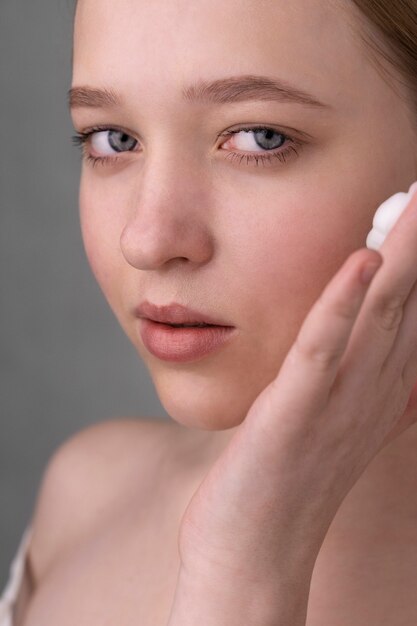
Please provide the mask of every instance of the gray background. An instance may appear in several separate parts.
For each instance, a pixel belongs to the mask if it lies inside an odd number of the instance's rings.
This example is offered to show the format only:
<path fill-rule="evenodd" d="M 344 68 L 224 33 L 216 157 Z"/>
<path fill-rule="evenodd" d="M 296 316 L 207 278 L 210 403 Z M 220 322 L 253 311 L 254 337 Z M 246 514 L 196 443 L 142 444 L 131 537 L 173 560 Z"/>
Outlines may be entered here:
<path fill-rule="evenodd" d="M 70 141 L 74 133 L 67 107 L 66 93 L 71 83 L 71 61 L 73 0 L 0 0 L 0 326 L 0 396 L 1 424 L 0 449 L 0 593 L 6 583 L 10 563 L 33 509 L 42 473 L 53 450 L 73 433 L 92 423 L 117 416 L 151 415 L 170 419 L 159 401 L 148 372 L 116 321 L 89 269 L 82 245 L 78 215 L 78 183 L 80 167 L 80 154 Z"/>

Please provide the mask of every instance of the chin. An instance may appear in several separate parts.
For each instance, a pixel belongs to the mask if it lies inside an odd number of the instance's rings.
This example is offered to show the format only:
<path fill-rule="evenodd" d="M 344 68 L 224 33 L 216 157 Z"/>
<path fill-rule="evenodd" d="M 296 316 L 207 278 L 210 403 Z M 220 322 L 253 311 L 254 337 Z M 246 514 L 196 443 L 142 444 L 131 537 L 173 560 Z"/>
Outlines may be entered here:
<path fill-rule="evenodd" d="M 225 390 L 221 384 L 217 388 L 203 380 L 201 385 L 196 377 L 190 376 L 191 381 L 187 384 L 170 384 L 166 381 L 154 381 L 159 400 L 170 417 L 185 427 L 209 431 L 221 431 L 239 426 L 244 420 L 251 405 L 255 398 L 244 396 L 242 389 L 231 389 Z"/>

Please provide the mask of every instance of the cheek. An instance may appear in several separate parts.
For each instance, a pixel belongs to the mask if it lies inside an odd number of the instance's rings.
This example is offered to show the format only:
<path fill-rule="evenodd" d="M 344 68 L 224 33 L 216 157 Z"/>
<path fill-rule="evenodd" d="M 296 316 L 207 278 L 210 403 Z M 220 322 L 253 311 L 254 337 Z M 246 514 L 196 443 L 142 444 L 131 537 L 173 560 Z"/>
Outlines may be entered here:
<path fill-rule="evenodd" d="M 354 198 L 328 186 L 326 191 L 319 194 L 309 191 L 274 194 L 280 199 L 257 202 L 256 220 L 247 215 L 253 215 L 253 203 L 251 211 L 243 208 L 243 217 L 233 230 L 233 237 L 230 241 L 235 263 L 239 265 L 232 274 L 237 278 L 232 290 L 244 294 L 246 310 L 251 312 L 250 325 L 255 324 L 259 330 L 263 327 L 268 334 L 286 332 L 290 329 L 296 330 L 313 304 L 329 281 L 339 270 L 351 253 L 356 249 L 365 246 L 365 241 L 373 213 L 373 203 L 371 198 L 361 196 L 357 189 Z"/>
<path fill-rule="evenodd" d="M 103 193 L 94 190 L 90 184 L 87 192 L 87 186 L 82 180 L 80 188 L 80 196 L 79 200 L 81 232 L 87 258 L 92 271 L 96 279 L 106 296 L 110 296 L 111 286 L 117 274 L 119 251 L 118 221 L 116 216 L 111 210 L 107 195 L 107 203 Z"/>

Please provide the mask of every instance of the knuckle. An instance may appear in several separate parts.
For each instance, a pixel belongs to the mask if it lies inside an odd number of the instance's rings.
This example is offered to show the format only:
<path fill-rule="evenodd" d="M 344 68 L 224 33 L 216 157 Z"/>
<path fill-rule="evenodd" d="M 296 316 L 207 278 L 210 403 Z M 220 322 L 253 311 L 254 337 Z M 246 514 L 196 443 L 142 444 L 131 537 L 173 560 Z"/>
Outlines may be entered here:
<path fill-rule="evenodd" d="M 355 310 L 353 310 L 351 302 L 344 300 L 339 300 L 333 303 L 333 314 L 343 319 L 348 321 L 352 320 L 355 316 Z"/>
<path fill-rule="evenodd" d="M 335 350 L 334 347 L 327 346 L 311 340 L 307 341 L 303 339 L 301 334 L 297 339 L 295 343 L 296 353 L 304 360 L 306 360 L 313 364 L 315 368 L 321 371 L 328 371 L 329 369 L 333 369 L 334 364 L 340 359 L 340 353 Z"/>
<path fill-rule="evenodd" d="M 405 299 L 403 296 L 395 295 L 386 295 L 380 297 L 376 302 L 373 309 L 374 315 L 378 324 L 383 330 L 388 331 L 397 330 L 399 327 L 403 318 L 404 312 L 404 305 Z"/>
<path fill-rule="evenodd" d="M 341 318 L 350 321 L 355 317 L 356 313 L 355 303 L 350 299 L 345 297 L 329 298 L 326 293 L 323 293 L 317 301 L 318 309 L 327 317 L 331 316 Z"/>

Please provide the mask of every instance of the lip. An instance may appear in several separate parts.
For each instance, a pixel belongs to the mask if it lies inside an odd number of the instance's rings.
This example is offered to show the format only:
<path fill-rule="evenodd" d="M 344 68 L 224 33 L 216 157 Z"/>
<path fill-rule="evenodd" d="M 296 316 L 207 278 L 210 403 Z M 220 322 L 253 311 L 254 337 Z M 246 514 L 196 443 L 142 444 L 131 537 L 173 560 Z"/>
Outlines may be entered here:
<path fill-rule="evenodd" d="M 204 327 L 175 327 L 148 319 L 142 318 L 139 322 L 139 331 L 143 344 L 150 353 L 161 360 L 181 363 L 199 360 L 223 347 L 235 334 L 237 329 L 233 327 L 216 325 Z"/>
<path fill-rule="evenodd" d="M 197 311 L 177 303 L 173 303 L 168 305 L 158 306 L 144 300 L 140 305 L 136 307 L 135 312 L 136 317 L 147 319 L 164 324 L 181 324 L 204 323 L 219 326 L 234 327 L 229 322 L 212 316 L 208 314 Z"/>

